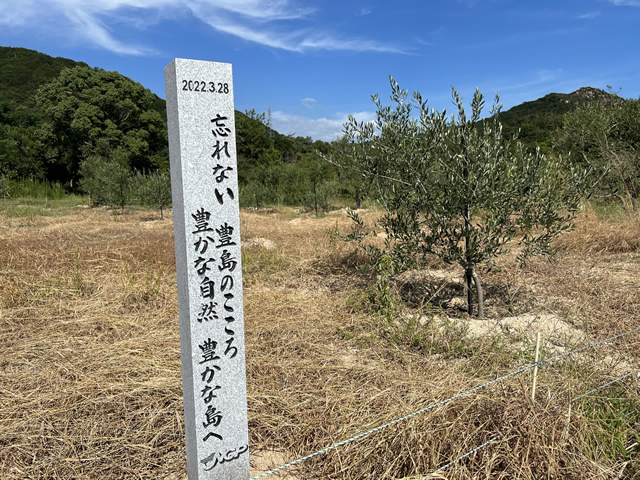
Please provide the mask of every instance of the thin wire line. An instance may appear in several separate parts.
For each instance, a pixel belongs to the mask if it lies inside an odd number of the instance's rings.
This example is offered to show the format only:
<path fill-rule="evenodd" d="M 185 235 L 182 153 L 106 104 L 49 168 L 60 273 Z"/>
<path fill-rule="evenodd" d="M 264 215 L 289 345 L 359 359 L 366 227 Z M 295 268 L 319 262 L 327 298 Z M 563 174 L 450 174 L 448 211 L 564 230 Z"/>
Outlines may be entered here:
<path fill-rule="evenodd" d="M 445 470 L 454 464 L 483 448 L 498 439 L 500 435 L 497 435 L 486 442 L 476 447 L 470 451 L 458 458 L 441 467 L 433 472 L 434 474 Z M 571 402 L 573 402 L 583 397 L 607 387 L 634 374 L 634 372 L 630 372 L 602 385 L 601 385 L 578 396 L 572 399 Z"/>
<path fill-rule="evenodd" d="M 571 402 L 573 402 L 581 398 L 591 394 L 607 387 L 634 374 L 634 372 L 630 372 L 617 378 L 607 383 L 586 392 L 572 399 Z"/>
<path fill-rule="evenodd" d="M 439 468 L 433 472 L 435 474 L 443 471 L 460 461 L 497 440 L 500 436 L 498 434 L 484 443 L 478 446 L 456 459 Z"/>
<path fill-rule="evenodd" d="M 553 361 L 566 357 L 631 334 L 640 331 L 640 327 L 637 328 L 579 348 L 571 351 L 556 355 L 547 359 L 538 361 L 523 367 L 490 381 L 472 388 L 446 399 L 427 406 L 419 410 L 381 425 L 362 433 L 325 448 L 285 464 L 253 477 L 249 480 L 257 480 L 315 457 L 358 440 L 388 427 L 409 419 L 433 409 L 451 402 L 458 399 L 476 392 L 486 387 L 500 382 L 538 366 L 544 365 Z"/>
<path fill-rule="evenodd" d="M 445 470 L 460 461 L 481 449 L 485 447 L 499 438 L 499 435 L 497 435 L 492 438 L 484 443 L 476 447 L 463 455 L 441 467 L 433 472 L 433 474 L 438 473 Z M 578 396 L 572 399 L 571 402 L 573 402 L 583 397 L 607 387 L 634 374 L 634 372 L 630 372 L 602 385 L 601 385 Z M 426 477 L 424 480 L 429 477 Z"/>

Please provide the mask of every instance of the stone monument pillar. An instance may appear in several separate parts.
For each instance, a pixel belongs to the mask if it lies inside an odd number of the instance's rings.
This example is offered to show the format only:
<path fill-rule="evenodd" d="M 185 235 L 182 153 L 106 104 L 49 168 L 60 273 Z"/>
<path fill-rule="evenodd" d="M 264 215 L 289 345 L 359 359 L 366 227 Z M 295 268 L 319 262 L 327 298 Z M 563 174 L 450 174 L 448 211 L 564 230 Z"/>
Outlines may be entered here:
<path fill-rule="evenodd" d="M 178 292 L 188 479 L 248 480 L 249 466 L 241 255 L 232 64 L 176 59 L 165 68 L 165 74 Z"/>

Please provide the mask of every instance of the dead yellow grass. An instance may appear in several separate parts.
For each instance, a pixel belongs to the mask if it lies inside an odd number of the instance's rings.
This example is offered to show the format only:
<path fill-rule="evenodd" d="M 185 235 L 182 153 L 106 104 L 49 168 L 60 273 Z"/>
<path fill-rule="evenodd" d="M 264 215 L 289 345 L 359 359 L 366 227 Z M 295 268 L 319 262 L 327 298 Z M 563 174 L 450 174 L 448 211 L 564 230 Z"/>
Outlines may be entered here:
<path fill-rule="evenodd" d="M 559 238 L 556 242 L 557 247 L 564 250 L 578 250 L 584 253 L 640 253 L 640 216 L 630 213 L 624 221 L 608 222 L 601 219 L 591 210 L 587 210 L 575 223 L 575 229 L 567 234 Z"/>
<path fill-rule="evenodd" d="M 185 471 L 177 305 L 171 222 L 143 212 L 116 217 L 105 211 L 80 209 L 71 216 L 0 219 L 0 478 L 138 478 L 183 479 Z M 289 211 L 266 213 L 242 212 L 243 250 L 249 417 L 253 472 L 257 473 L 312 452 L 456 394 L 531 361 L 533 350 L 527 340 L 505 331 L 501 338 L 469 338 L 464 329 L 465 316 L 452 305 L 437 312 L 439 317 L 454 317 L 450 325 L 411 305 L 398 307 L 398 317 L 392 325 L 376 319 L 370 301 L 373 281 L 353 269 L 364 259 L 330 233 L 336 229 L 348 230 L 348 219 L 339 212 L 319 219 Z M 541 370 L 537 403 L 529 400 L 529 376 L 524 373 L 288 469 L 280 478 L 387 479 L 426 478 L 432 471 L 497 435 L 496 441 L 442 473 L 445 478 L 576 478 L 631 478 L 640 471 L 609 445 L 621 439 L 595 421 L 582 403 L 570 403 L 570 399 L 609 378 L 620 351 L 637 367 L 639 335 L 599 348 L 595 354 Z M 487 273 L 489 323 L 503 316 L 535 312 L 554 312 L 593 340 L 637 326 L 640 303 L 638 282 L 633 276 L 640 260 L 627 250 L 582 250 L 569 239 L 555 261 L 537 260 L 519 271 L 506 258 L 503 270 Z M 637 392 L 633 384 L 619 394 L 638 405 Z M 428 322 L 411 323 L 412 314 L 424 315 Z"/>

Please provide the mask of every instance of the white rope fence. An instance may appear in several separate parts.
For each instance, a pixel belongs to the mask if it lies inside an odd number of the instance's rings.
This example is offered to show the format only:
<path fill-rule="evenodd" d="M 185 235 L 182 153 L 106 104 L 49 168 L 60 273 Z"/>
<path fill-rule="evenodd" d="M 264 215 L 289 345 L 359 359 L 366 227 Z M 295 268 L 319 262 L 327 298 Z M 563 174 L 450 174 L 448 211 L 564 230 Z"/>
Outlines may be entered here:
<path fill-rule="evenodd" d="M 525 366 L 453 396 L 438 402 L 434 403 L 414 412 L 386 423 L 300 458 L 253 477 L 249 480 L 257 480 L 310 459 L 351 443 L 391 426 L 406 420 L 474 393 L 489 386 L 500 382 L 529 370 L 567 357 L 640 331 L 640 327 L 633 329 L 579 348 L 544 359 Z M 498 437 L 494 437 L 455 460 L 438 469 L 434 473 L 442 471 L 495 441 Z M 615 380 L 583 394 L 572 401 L 601 389 L 631 375 L 630 373 Z"/>

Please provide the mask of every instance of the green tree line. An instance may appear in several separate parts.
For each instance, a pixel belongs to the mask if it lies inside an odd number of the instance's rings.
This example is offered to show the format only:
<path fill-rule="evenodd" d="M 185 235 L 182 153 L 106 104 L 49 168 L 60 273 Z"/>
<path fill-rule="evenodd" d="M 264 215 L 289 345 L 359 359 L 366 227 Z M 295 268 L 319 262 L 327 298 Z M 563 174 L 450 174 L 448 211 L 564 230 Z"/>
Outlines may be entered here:
<path fill-rule="evenodd" d="M 141 85 L 115 72 L 109 72 L 67 59 L 54 58 L 26 49 L 0 47 L 0 172 L 4 197 L 10 195 L 11 181 L 26 178 L 60 184 L 68 191 L 90 193 L 93 202 L 122 206 L 125 189 L 116 186 L 121 182 L 105 182 L 105 177 L 134 178 L 168 170 L 168 158 L 165 102 Z M 498 120 L 505 138 L 517 138 L 528 152 L 534 152 L 539 146 L 542 153 L 568 157 L 571 164 L 586 167 L 599 182 L 596 195 L 606 201 L 619 202 L 629 209 L 637 209 L 640 190 L 638 148 L 639 100 L 627 99 L 594 88 L 583 88 L 571 94 L 551 94 L 486 118 L 477 118 L 478 125 Z M 246 207 L 260 207 L 277 204 L 302 205 L 318 213 L 338 202 L 359 207 L 376 183 L 347 166 L 353 153 L 354 139 L 346 137 L 330 143 L 280 134 L 272 128 L 266 114 L 251 111 L 235 113 L 241 204 Z M 104 191 L 108 184 L 121 192 L 117 194 Z M 322 158 L 340 159 L 331 163 Z M 129 194 L 130 201 L 138 196 Z"/>
<path fill-rule="evenodd" d="M 0 47 L 0 86 L 7 87 L 0 90 L 0 175 L 5 186 L 13 180 L 26 178 L 60 184 L 70 192 L 83 192 L 89 194 L 94 204 L 121 205 L 138 197 L 124 193 L 132 188 L 122 188 L 126 178 L 136 178 L 156 172 L 169 172 L 165 102 L 141 85 L 115 72 L 109 72 L 65 59 L 54 58 L 29 50 Z M 329 196 L 346 189 L 335 185 L 339 175 L 335 168 L 322 160 L 319 154 L 328 152 L 329 144 L 308 138 L 283 135 L 270 128 L 265 114 L 252 111 L 235 113 L 241 201 L 244 206 L 260 207 L 274 204 L 305 205 L 318 212 L 329 207 Z"/>

